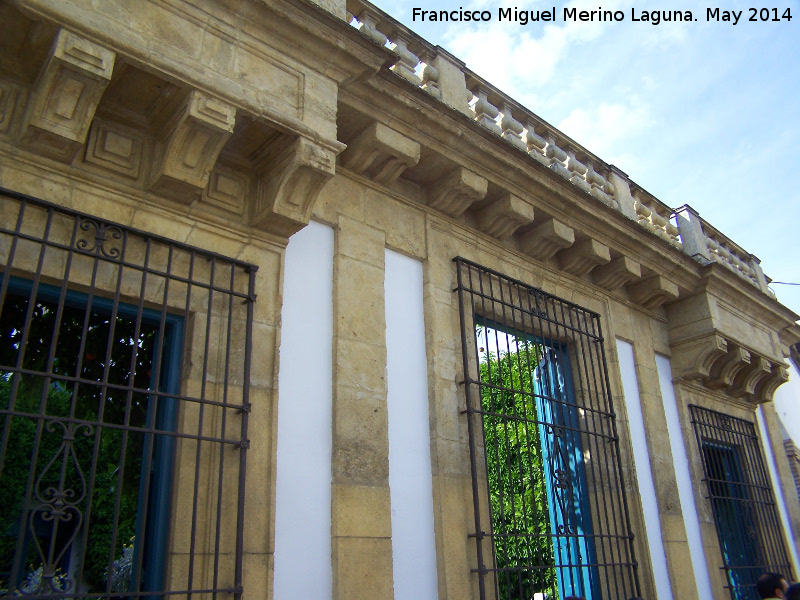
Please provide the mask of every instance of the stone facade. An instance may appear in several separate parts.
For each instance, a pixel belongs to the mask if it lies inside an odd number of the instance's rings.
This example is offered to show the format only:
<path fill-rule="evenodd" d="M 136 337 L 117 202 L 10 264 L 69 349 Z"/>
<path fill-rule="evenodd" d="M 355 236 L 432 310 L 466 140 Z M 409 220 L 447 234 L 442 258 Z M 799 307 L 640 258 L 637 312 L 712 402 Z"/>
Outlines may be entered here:
<path fill-rule="evenodd" d="M 386 366 L 385 249 L 422 262 L 436 573 L 439 600 L 477 598 L 472 482 L 464 410 L 464 373 L 454 259 L 457 255 L 600 314 L 619 434 L 620 453 L 643 598 L 657 598 L 652 562 L 663 552 L 673 598 L 698 598 L 686 521 L 697 518 L 714 600 L 727 599 L 723 560 L 689 406 L 696 405 L 755 423 L 757 407 L 763 417 L 761 435 L 774 459 L 789 527 L 780 527 L 781 542 L 790 550 L 800 541 L 800 507 L 770 398 L 785 380 L 788 349 L 800 340 L 797 316 L 772 297 L 758 261 L 686 207 L 673 211 L 627 177 L 466 69 L 456 58 L 420 39 L 373 6 L 362 1 L 310 4 L 302 0 L 229 0 L 107 1 L 0 0 L 0 188 L 258 266 L 252 320 L 249 433 L 242 547 L 230 536 L 215 545 L 204 515 L 215 509 L 214 493 L 200 494 L 200 517 L 182 504 L 194 479 L 176 478 L 166 589 L 184 590 L 188 576 L 197 590 L 213 588 L 211 563 L 218 559 L 227 589 L 238 577 L 243 597 L 272 599 L 275 551 L 277 431 L 283 398 L 279 386 L 284 264 L 287 242 L 312 220 L 334 229 L 332 316 L 332 353 L 331 542 L 332 599 L 394 599 Z M 619 361 L 614 339 L 632 343 L 659 522 L 648 522 L 642 508 Z M 679 418 L 697 514 L 682 509 L 676 466 L 657 363 L 658 357 L 669 357 Z M 178 454 L 178 473 L 214 471 L 222 459 L 200 455 Z M 191 576 L 182 549 L 191 530 L 201 559 Z M 20 277 L 36 271 L 35 255 L 14 263 Z M 203 340 L 194 338 L 183 360 L 196 365 Z M 660 528 L 661 549 L 648 545 L 645 526 Z M 182 387 L 202 386 L 189 369 Z M 214 312 L 191 306 L 195 320 Z M 187 429 L 197 416 L 187 412 L 180 416 Z M 1 227 L 12 232 L 15 225 L 7 215 Z M 96 284 L 110 294 L 115 281 Z"/>

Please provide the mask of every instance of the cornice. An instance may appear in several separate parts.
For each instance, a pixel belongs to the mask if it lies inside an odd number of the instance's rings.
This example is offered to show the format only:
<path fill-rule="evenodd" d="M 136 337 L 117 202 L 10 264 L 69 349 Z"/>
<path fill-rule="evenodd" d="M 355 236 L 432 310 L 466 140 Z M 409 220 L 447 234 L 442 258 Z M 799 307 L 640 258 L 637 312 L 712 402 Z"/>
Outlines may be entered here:
<path fill-rule="evenodd" d="M 619 253 L 632 256 L 650 271 L 672 278 L 683 293 L 690 292 L 697 286 L 702 266 L 666 241 L 649 233 L 636 223 L 561 177 L 466 115 L 444 104 L 421 89 L 410 86 L 400 77 L 384 68 L 376 77 L 340 92 L 339 102 L 364 115 L 366 121 L 373 120 L 386 124 L 413 140 L 530 202 L 536 210 L 556 218 L 578 231 L 589 234 Z"/>

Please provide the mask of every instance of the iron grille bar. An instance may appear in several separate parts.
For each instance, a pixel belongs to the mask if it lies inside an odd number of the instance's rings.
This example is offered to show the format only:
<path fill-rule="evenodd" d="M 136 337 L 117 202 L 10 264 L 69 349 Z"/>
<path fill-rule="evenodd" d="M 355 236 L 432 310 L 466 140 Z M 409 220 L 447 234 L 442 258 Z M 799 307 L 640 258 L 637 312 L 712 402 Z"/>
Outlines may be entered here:
<path fill-rule="evenodd" d="M 705 481 L 711 506 L 729 592 L 733 600 L 758 600 L 759 596 L 755 588 L 756 578 L 766 572 L 778 572 L 786 575 L 789 580 L 793 579 L 791 563 L 786 552 L 769 476 L 766 471 L 755 423 L 695 405 L 689 405 L 691 419 L 702 461 Z"/>
<path fill-rule="evenodd" d="M 49 598 L 154 597 L 232 594 L 241 597 L 250 368 L 256 266 L 0 188 L 0 215 L 14 227 L 0 226 L 0 529 L 0 592 L 43 600 Z M 220 559 L 227 547 L 235 549 L 234 565 Z M 210 568 L 195 568 L 200 557 Z"/>
<path fill-rule="evenodd" d="M 481 599 L 487 598 L 487 585 L 493 586 L 493 597 L 503 600 L 530 598 L 537 593 L 563 597 L 574 594 L 593 600 L 639 597 L 638 571 L 620 461 L 619 447 L 599 314 L 457 256 L 455 261 L 461 331 L 467 426 L 476 531 L 469 536 L 476 544 L 478 586 Z"/>

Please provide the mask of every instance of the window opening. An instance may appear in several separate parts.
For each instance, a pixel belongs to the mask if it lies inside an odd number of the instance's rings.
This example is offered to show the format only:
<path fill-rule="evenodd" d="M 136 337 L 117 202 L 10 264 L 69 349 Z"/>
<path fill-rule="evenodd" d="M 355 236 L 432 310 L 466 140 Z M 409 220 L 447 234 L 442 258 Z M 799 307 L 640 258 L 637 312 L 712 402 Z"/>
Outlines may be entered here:
<path fill-rule="evenodd" d="M 27 196 L 0 189 L 0 373 L 0 591 L 37 598 L 160 597 L 168 593 L 241 596 L 249 378 L 255 266 L 58 207 Z"/>
<path fill-rule="evenodd" d="M 759 600 L 755 585 L 758 577 L 765 572 L 780 572 L 793 580 L 791 565 L 783 543 L 782 532 L 768 475 L 765 468 L 754 423 L 690 404 L 692 422 L 702 457 L 704 473 L 728 585 L 732 600 Z"/>
<path fill-rule="evenodd" d="M 466 260 L 456 258 L 466 393 L 466 410 L 472 472 L 478 583 L 481 598 L 542 600 L 577 595 L 593 600 L 624 598 L 640 595 L 636 563 L 619 458 L 619 447 L 598 315 Z"/>

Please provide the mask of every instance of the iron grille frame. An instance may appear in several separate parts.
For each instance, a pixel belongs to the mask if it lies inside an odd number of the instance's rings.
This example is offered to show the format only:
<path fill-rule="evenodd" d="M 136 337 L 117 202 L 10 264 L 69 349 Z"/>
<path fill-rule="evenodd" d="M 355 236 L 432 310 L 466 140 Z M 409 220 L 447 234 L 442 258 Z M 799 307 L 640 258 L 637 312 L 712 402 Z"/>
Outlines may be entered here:
<path fill-rule="evenodd" d="M 716 531 L 728 589 L 732 600 L 760 600 L 755 586 L 756 578 L 765 572 L 776 572 L 785 574 L 789 580 L 793 580 L 791 561 L 788 556 L 782 533 L 783 529 L 777 511 L 770 477 L 766 469 L 757 427 L 754 422 L 693 404 L 688 404 L 691 420 L 703 469 L 703 473 Z M 740 530 L 754 543 L 751 549 L 757 556 L 757 564 L 733 564 L 726 559 L 725 543 L 733 543 L 721 529 L 724 503 L 748 524 Z M 742 481 L 719 477 L 726 468 L 718 455 L 715 460 L 711 455 L 715 451 L 728 453 L 737 465 Z M 750 583 L 737 584 L 736 579 L 742 573 L 745 577 L 750 570 Z M 720 494 L 724 487 L 731 492 L 727 495 Z"/>
<path fill-rule="evenodd" d="M 24 321 L 9 329 L 18 337 L 16 363 L 0 365 L 9 388 L 9 400 L 0 406 L 0 482 L 14 424 L 28 420 L 36 427 L 27 477 L 28 486 L 16 527 L 31 531 L 18 536 L 12 564 L 0 566 L 8 571 L 5 594 L 20 594 L 32 599 L 187 596 L 241 598 L 248 430 L 256 265 L 58 205 L 0 187 L 0 311 L 16 297 L 27 307 Z M 141 438 L 143 468 L 137 483 L 136 533 L 148 540 L 147 517 L 156 510 L 149 489 L 161 484 L 164 489 L 169 536 L 164 535 L 170 567 L 158 589 L 141 589 L 143 557 L 133 559 L 131 588 L 123 592 L 112 589 L 126 460 L 135 466 L 127 440 Z M 90 530 L 101 439 L 107 430 L 122 435 L 113 516 L 105 590 L 87 591 L 76 586 L 86 572 L 86 538 Z M 65 372 L 57 355 L 65 313 L 76 296 L 84 304 L 79 349 L 73 374 Z M 44 368 L 25 365 L 35 313 L 55 312 Z M 98 314 L 108 328 L 102 380 L 86 376 L 84 347 Z M 134 323 L 128 375 L 122 383 L 109 381 L 117 345 L 115 330 L 123 331 L 121 323 Z M 37 414 L 16 410 L 22 378 L 42 382 Z M 59 524 L 73 518 L 78 525 L 67 542 L 55 542 L 57 528 L 41 539 L 34 523 L 37 518 Z M 147 386 L 136 382 L 137 356 L 146 354 L 139 335 L 150 326 L 153 347 Z M 44 430 L 64 430 L 58 450 L 44 467 L 37 461 Z M 32 539 L 41 562 L 41 577 L 35 587 L 20 575 Z M 69 391 L 69 416 L 47 414 L 53 384 Z M 79 392 L 96 387 L 99 400 L 93 417 L 78 415 Z M 122 423 L 104 421 L 104 409 L 114 393 L 126 398 Z M 181 336 L 171 347 L 178 358 L 167 368 L 167 324 L 181 321 Z M 94 437 L 91 463 L 77 457 L 76 432 Z M 76 574 L 55 575 L 66 551 L 76 543 Z M 61 460 L 59 488 L 38 491 L 50 467 Z M 132 424 L 133 405 L 143 398 L 149 410 L 144 424 Z M 174 386 L 162 390 L 161 369 L 173 368 Z M 169 473 L 156 485 L 155 460 L 163 460 Z M 173 405 L 175 423 L 156 416 L 170 410 Z M 178 507 L 177 495 L 185 491 L 192 500 Z M 131 544 L 132 552 L 141 556 L 145 542 Z M 171 579 L 179 571 L 185 578 L 182 584 Z M 234 554 L 233 564 L 223 562 L 226 554 Z"/>
<path fill-rule="evenodd" d="M 571 434 L 588 452 L 590 467 L 582 467 L 591 482 L 559 482 L 573 487 L 586 496 L 592 530 L 583 542 L 595 548 L 596 560 L 578 564 L 580 569 L 595 570 L 597 582 L 593 597 L 615 599 L 641 596 L 634 542 L 621 465 L 619 442 L 599 314 L 459 256 L 455 258 L 460 322 L 465 395 L 465 403 L 472 484 L 474 532 L 468 535 L 476 541 L 478 587 L 480 599 L 502 598 L 498 578 L 510 575 L 518 577 L 518 591 L 504 592 L 509 598 L 523 597 L 522 577 L 537 566 L 516 565 L 510 569 L 497 567 L 497 539 L 514 534 L 494 531 L 495 517 L 490 514 L 492 503 L 488 482 L 489 467 L 485 445 L 486 418 L 504 418 L 518 423 L 524 421 L 552 440 L 571 428 Z M 511 340 L 526 339 L 547 351 L 559 352 L 575 366 L 569 375 L 573 396 L 555 400 L 549 393 L 537 392 L 532 383 L 528 391 L 521 382 L 518 388 L 485 380 L 481 373 L 477 326 L 495 323 L 505 337 L 505 342 L 495 341 L 497 349 L 503 342 L 509 349 Z M 580 418 L 568 424 L 541 416 L 521 418 L 519 414 L 503 415 L 482 405 L 482 396 L 509 393 L 529 398 L 531 403 L 540 402 L 579 414 Z M 565 526 L 554 534 L 549 531 L 544 535 L 560 546 L 582 536 Z M 548 506 L 559 500 L 554 484 L 549 492 Z M 528 380 L 534 376 L 529 364 L 526 368 Z M 570 565 L 560 564 L 556 568 L 569 569 Z"/>

